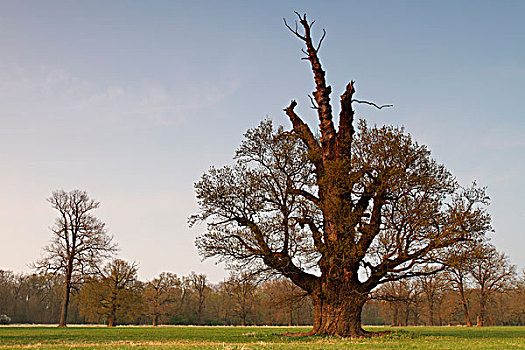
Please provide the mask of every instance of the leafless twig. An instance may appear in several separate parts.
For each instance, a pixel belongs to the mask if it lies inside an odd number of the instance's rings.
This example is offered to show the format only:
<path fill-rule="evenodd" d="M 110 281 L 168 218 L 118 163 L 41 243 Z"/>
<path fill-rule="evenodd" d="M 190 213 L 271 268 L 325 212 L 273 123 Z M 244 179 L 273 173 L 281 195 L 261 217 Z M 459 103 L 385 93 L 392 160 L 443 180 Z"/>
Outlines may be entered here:
<path fill-rule="evenodd" d="M 298 28 L 298 24 L 296 20 L 295 25 L 295 29 L 291 28 L 288 24 L 285 18 L 283 18 L 284 23 L 287 28 L 294 34 L 299 38 L 304 41 L 306 41 L 306 37 L 300 34 L 299 35 Z M 296 12 L 295 12 L 299 17 L 301 20 L 301 16 Z"/>
<path fill-rule="evenodd" d="M 310 95 L 308 95 L 309 98 L 311 102 L 312 106 L 311 108 L 317 110 L 319 108 L 318 105 L 316 105 L 314 98 Z"/>
<path fill-rule="evenodd" d="M 350 102 L 362 103 L 363 104 L 367 104 L 375 107 L 379 109 L 381 109 L 387 107 L 393 107 L 393 105 L 389 104 L 380 106 L 372 102 L 361 100 L 354 99 Z"/>
<path fill-rule="evenodd" d="M 326 35 L 326 31 L 323 27 L 323 34 L 317 46 L 316 51 L 317 52 L 318 52 L 324 39 Z M 313 22 L 312 23 L 313 25 Z"/>

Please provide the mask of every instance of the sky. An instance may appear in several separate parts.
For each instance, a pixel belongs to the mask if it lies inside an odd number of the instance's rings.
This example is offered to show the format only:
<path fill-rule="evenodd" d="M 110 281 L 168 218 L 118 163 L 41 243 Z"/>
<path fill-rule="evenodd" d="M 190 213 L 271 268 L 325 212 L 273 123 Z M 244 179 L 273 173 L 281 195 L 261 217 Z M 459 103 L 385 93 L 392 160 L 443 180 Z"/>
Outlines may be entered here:
<path fill-rule="evenodd" d="M 192 186 L 209 167 L 229 164 L 244 132 L 267 117 L 289 128 L 283 109 L 294 98 L 300 103 L 296 110 L 314 129 L 318 126 L 307 96 L 314 88 L 310 68 L 301 58 L 302 43 L 283 26 L 283 16 L 293 23 L 295 10 L 315 20 L 314 35 L 319 38 L 323 27 L 328 31 L 319 55 L 333 91 L 335 105 L 349 80 L 356 80 L 356 97 L 395 107 L 378 110 L 359 104 L 356 115 L 372 124 L 402 125 L 420 143 L 428 145 L 434 157 L 446 166 L 464 186 L 475 180 L 489 191 L 494 231 L 490 236 L 497 248 L 510 256 L 511 262 L 524 269 L 525 188 L 522 179 L 525 172 L 525 91 L 522 84 L 525 79 L 525 1 L 150 1 L 0 1 L 0 269 L 30 273 L 30 264 L 40 257 L 51 236 L 49 229 L 56 214 L 46 201 L 53 190 L 83 189 L 102 204 L 96 213 L 120 247 L 119 257 L 139 264 L 139 278 L 149 280 L 165 270 L 184 276 L 191 272 L 206 273 L 211 281 L 221 281 L 228 273 L 214 260 L 202 261 L 194 246 L 194 239 L 205 227 L 188 228 L 187 218 L 198 210 Z"/>

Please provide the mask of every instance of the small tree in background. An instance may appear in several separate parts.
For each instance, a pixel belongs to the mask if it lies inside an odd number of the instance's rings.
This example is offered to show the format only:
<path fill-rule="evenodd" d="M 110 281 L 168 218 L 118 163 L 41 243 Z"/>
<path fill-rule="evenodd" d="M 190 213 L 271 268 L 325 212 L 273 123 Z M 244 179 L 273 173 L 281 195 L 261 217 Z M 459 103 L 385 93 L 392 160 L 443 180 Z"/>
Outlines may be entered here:
<path fill-rule="evenodd" d="M 415 279 L 405 279 L 404 280 L 394 281 L 384 284 L 374 292 L 374 299 L 386 302 L 389 309 L 392 322 L 391 326 L 407 326 L 411 315 L 413 316 L 414 324 L 417 325 L 418 319 L 418 305 L 420 297 L 422 291 Z"/>
<path fill-rule="evenodd" d="M 311 314 L 311 304 L 307 293 L 288 279 L 284 278 L 269 280 L 263 286 L 263 298 L 266 298 L 265 303 L 265 308 L 269 309 L 274 312 L 276 318 L 282 320 L 281 323 L 286 324 L 290 327 L 301 324 L 302 323 L 297 323 L 298 319 L 304 320 L 305 309 L 307 310 L 307 314 Z M 303 317 L 297 316 L 301 313 Z M 312 321 L 308 317 L 308 321 Z"/>
<path fill-rule="evenodd" d="M 480 244 L 468 266 L 468 270 L 472 278 L 475 287 L 479 292 L 479 312 L 477 322 L 478 327 L 485 325 L 485 321 L 486 307 L 487 303 L 496 291 L 504 291 L 506 287 L 510 286 L 516 275 L 515 266 L 510 264 L 508 257 L 503 253 L 498 252 L 492 244 L 485 242 Z"/>
<path fill-rule="evenodd" d="M 445 260 L 446 261 L 447 269 L 445 277 L 451 284 L 452 289 L 456 292 L 459 297 L 464 316 L 465 324 L 466 322 L 467 327 L 472 327 L 470 297 L 471 276 L 469 272 L 469 267 L 471 262 L 478 253 L 477 251 L 479 246 L 476 242 L 469 242 L 471 243 L 459 246 L 451 247 Z"/>
<path fill-rule="evenodd" d="M 163 272 L 156 278 L 146 283 L 144 290 L 143 297 L 146 307 L 146 314 L 152 317 L 152 325 L 157 326 L 160 317 L 168 314 L 175 304 L 179 299 L 181 281 L 175 274 L 167 272 Z"/>
<path fill-rule="evenodd" d="M 136 263 L 129 263 L 121 259 L 115 259 L 106 265 L 99 276 L 95 277 L 85 284 L 80 293 L 81 307 L 82 312 L 88 319 L 97 320 L 101 317 L 107 320 L 108 327 L 112 327 L 116 326 L 120 315 L 128 313 L 139 313 L 140 304 L 141 286 L 137 278 L 137 272 L 138 268 Z"/>
<path fill-rule="evenodd" d="M 202 315 L 204 308 L 204 302 L 208 293 L 209 289 L 207 278 L 206 274 L 196 274 L 195 272 L 191 272 L 191 273 L 188 277 L 189 285 L 194 294 L 196 298 L 197 308 L 197 324 L 201 324 L 202 319 Z"/>
<path fill-rule="evenodd" d="M 236 315 L 241 321 L 241 326 L 245 326 L 248 317 L 252 311 L 254 305 L 255 293 L 260 282 L 255 275 L 247 272 L 232 272 L 224 284 L 226 293 L 228 293 L 232 299 L 233 303 L 233 310 Z"/>
<path fill-rule="evenodd" d="M 442 320 L 440 311 L 442 302 L 447 289 L 447 281 L 444 272 L 434 274 L 418 276 L 418 283 L 421 290 L 422 294 L 426 301 L 426 307 L 429 326 L 442 325 Z M 438 317 L 438 321 L 436 323 L 436 313 Z"/>
<path fill-rule="evenodd" d="M 63 296 L 60 316 L 59 327 L 66 327 L 69 301 L 73 284 L 81 281 L 84 276 L 96 272 L 105 259 L 110 258 L 117 249 L 110 235 L 108 235 L 104 223 L 94 216 L 91 212 L 100 206 L 99 202 L 89 198 L 88 194 L 84 191 L 76 190 L 70 192 L 60 191 L 54 191 L 47 200 L 59 214 L 51 228 L 52 234 L 51 243 L 44 248 L 44 256 L 34 264 L 36 269 L 45 272 L 59 273 L 64 275 Z"/>

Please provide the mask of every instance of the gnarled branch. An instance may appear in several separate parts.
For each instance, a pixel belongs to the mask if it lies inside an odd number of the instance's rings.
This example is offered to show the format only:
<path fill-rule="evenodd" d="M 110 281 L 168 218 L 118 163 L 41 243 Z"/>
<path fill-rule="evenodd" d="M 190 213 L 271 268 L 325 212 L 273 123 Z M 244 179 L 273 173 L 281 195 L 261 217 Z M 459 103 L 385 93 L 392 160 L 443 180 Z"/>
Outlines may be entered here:
<path fill-rule="evenodd" d="M 297 104 L 296 100 L 292 100 L 289 106 L 286 108 L 284 110 L 292 123 L 293 129 L 298 136 L 303 140 L 307 146 L 309 151 L 310 159 L 315 166 L 317 172 L 321 172 L 323 168 L 322 160 L 320 157 L 321 152 L 321 148 L 318 142 L 315 138 L 312 132 L 307 124 L 295 113 L 294 109 Z"/>
<path fill-rule="evenodd" d="M 309 192 L 305 190 L 299 189 L 292 189 L 290 190 L 290 194 L 292 194 L 299 195 L 315 204 L 315 205 L 319 205 L 320 203 L 319 198 Z"/>
<path fill-rule="evenodd" d="M 325 74 L 317 54 L 319 48 L 327 32 L 323 30 L 323 35 L 316 48 L 313 43 L 311 35 L 311 25 L 308 21 L 305 14 L 301 16 L 299 13 L 295 12 L 299 19 L 299 23 L 304 27 L 304 34 L 299 33 L 297 27 L 293 30 L 285 20 L 285 25 L 292 33 L 305 42 L 307 58 L 310 62 L 316 86 L 316 90 L 313 94 L 318 107 L 317 110 L 320 123 L 321 138 L 321 142 L 323 153 L 323 158 L 331 159 L 335 157 L 336 135 L 336 131 L 333 123 L 332 108 L 330 102 L 331 87 L 326 84 Z"/>

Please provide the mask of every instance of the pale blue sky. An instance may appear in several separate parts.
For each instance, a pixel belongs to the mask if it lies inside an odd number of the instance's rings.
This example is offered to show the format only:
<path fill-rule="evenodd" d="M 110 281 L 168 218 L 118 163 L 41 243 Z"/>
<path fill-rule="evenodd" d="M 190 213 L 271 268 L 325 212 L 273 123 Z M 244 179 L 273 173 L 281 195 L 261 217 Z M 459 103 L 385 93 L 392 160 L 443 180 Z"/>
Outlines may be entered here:
<path fill-rule="evenodd" d="M 212 165 L 220 166 L 229 162 L 245 130 L 267 116 L 289 127 L 282 110 L 292 98 L 299 100 L 298 110 L 311 125 L 317 125 L 306 95 L 314 89 L 308 65 L 300 59 L 301 43 L 283 27 L 282 17 L 294 21 L 293 9 L 316 19 L 316 35 L 324 27 L 328 32 L 320 55 L 336 102 L 349 79 L 356 80 L 357 98 L 395 104 L 393 109 L 378 111 L 358 105 L 358 115 L 371 123 L 403 125 L 466 185 L 475 179 L 489 190 L 497 248 L 508 253 L 514 263 L 525 268 L 524 202 L 525 190 L 523 185 L 525 140 L 524 102 L 525 58 L 525 3 L 521 1 L 411 1 L 143 1 L 101 1 L 75 2 L 0 1 L 0 270 L 29 271 L 27 264 L 35 260 L 50 237 L 48 229 L 56 215 L 44 200 L 55 189 L 84 189 L 103 204 L 98 212 L 121 247 L 121 257 L 139 262 L 141 278 L 151 278 L 164 270 L 187 275 L 191 270 L 207 273 L 214 282 L 224 277 L 223 266 L 215 266 L 212 261 L 201 263 L 192 242 L 202 228 L 188 229 L 186 219 L 196 208 L 192 184 Z"/>

